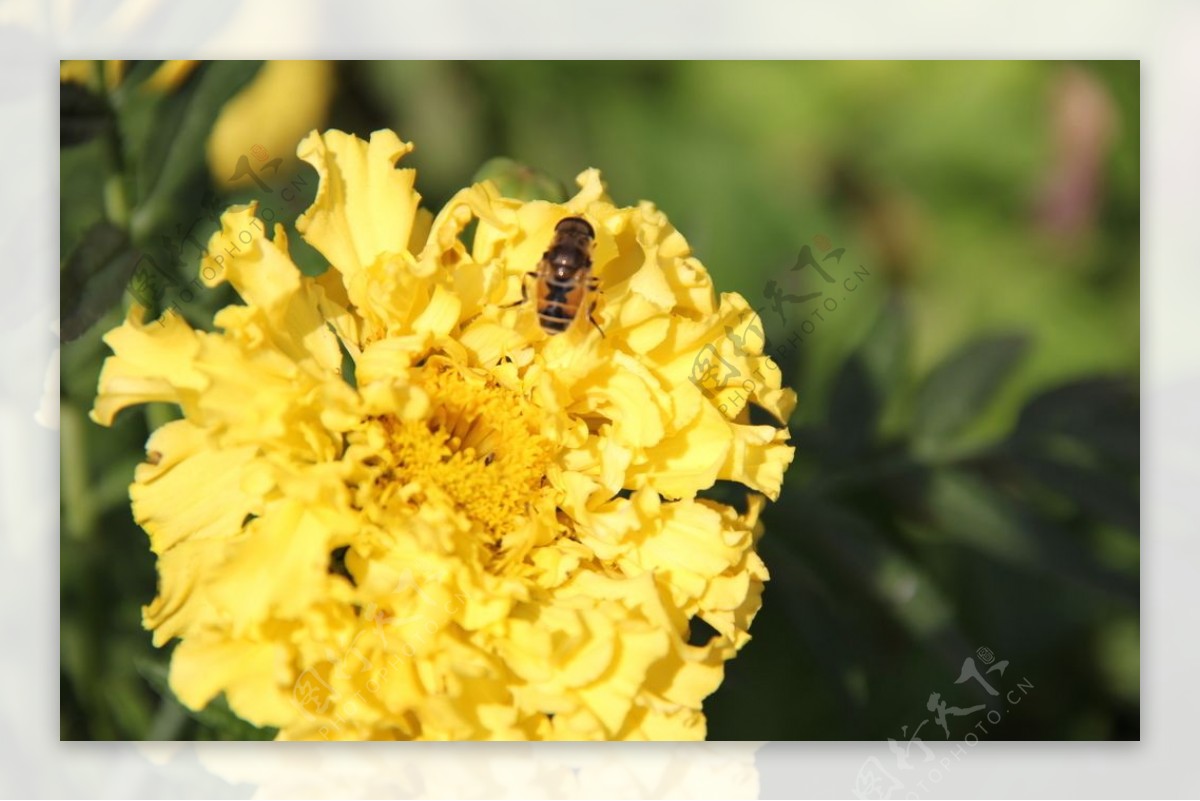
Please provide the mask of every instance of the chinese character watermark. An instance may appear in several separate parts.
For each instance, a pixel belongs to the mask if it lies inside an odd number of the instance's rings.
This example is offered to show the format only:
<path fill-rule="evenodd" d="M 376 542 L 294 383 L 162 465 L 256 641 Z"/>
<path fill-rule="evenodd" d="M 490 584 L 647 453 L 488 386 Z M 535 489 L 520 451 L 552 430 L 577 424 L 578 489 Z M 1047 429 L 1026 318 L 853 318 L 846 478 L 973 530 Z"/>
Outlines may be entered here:
<path fill-rule="evenodd" d="M 203 258 L 207 246 L 197 238 L 196 227 L 206 221 L 218 224 L 225 207 L 212 190 L 208 188 L 201 198 L 201 214 L 185 229 L 183 223 L 176 223 L 174 231 L 160 234 L 152 247 L 154 253 L 143 252 L 135 264 L 128 290 L 139 302 L 155 304 L 163 310 L 157 322 L 165 326 L 167 313 L 182 313 L 179 303 L 191 303 L 195 298 L 193 287 L 200 289 L 202 277 L 198 274 L 189 284 L 183 284 L 166 268 L 183 264 L 185 245 L 191 244 L 196 252 L 187 254 L 188 258 Z M 269 167 L 273 179 L 282 163 L 282 158 L 271 159 L 263 146 L 255 145 L 250 152 L 264 165 L 256 172 L 246 155 L 241 156 L 229 181 L 235 181 L 247 175 L 263 192 L 274 197 L 277 192 L 262 177 L 262 171 Z M 291 207 L 304 201 L 299 189 L 307 185 L 307 178 L 301 175 L 279 190 L 279 198 Z M 271 224 L 277 217 L 277 209 L 264 199 L 259 206 L 259 216 L 250 221 L 261 232 L 263 223 Z M 254 234 L 249 229 L 235 232 L 234 250 L 226 249 L 226 254 L 232 256 L 242 251 L 239 242 L 247 245 L 254 240 Z M 200 262 L 204 280 L 214 280 L 217 270 Z M 224 256 L 214 254 L 214 261 L 220 264 Z"/>
<path fill-rule="evenodd" d="M 855 776 L 853 791 L 859 799 L 921 798 L 934 785 L 940 784 L 967 751 L 979 743 L 981 734 L 986 736 L 1002 721 L 1005 715 L 1022 702 L 1034 684 L 1024 676 L 1002 695 L 995 685 L 1000 681 L 995 677 L 988 679 L 994 672 L 1002 679 L 1009 664 L 1008 660 L 996 661 L 994 652 L 982 646 L 975 654 L 987 669 L 981 672 L 975 657 L 966 657 L 954 685 L 975 681 L 991 698 L 1002 699 L 1006 705 L 1002 708 L 981 704 L 963 707 L 947 703 L 940 692 L 931 692 L 924 708 L 933 715 L 923 719 L 909 732 L 909 725 L 902 725 L 899 739 L 888 737 L 888 747 L 895 761 L 894 773 L 877 757 L 872 756 L 865 761 Z M 932 722 L 934 732 L 941 731 L 946 741 L 956 739 L 959 743 L 952 752 L 939 760 L 934 752 L 919 736 L 922 728 Z M 965 724 L 982 711 L 983 716 L 963 731 Z M 952 725 L 952 720 L 965 719 L 963 725 Z M 914 745 L 920 758 L 913 754 Z"/>
<path fill-rule="evenodd" d="M 320 723 L 318 734 L 328 740 L 349 721 L 345 718 L 357 716 L 355 707 L 382 704 L 381 693 L 390 674 L 403 668 L 401 658 L 413 658 L 433 644 L 433 638 L 445 624 L 445 620 L 461 611 L 467 602 L 466 595 L 455 593 L 440 602 L 425 588 L 441 585 L 441 577 L 430 574 L 417 579 L 411 570 L 405 570 L 387 597 L 415 595 L 414 602 L 404 610 L 409 614 L 399 615 L 374 603 L 365 604 L 359 612 L 359 619 L 366 622 L 343 653 L 330 652 L 328 660 L 307 669 L 293 683 L 293 701 L 309 718 Z"/>
<path fill-rule="evenodd" d="M 768 302 L 743 313 L 735 326 L 724 325 L 724 335 L 702 347 L 693 362 L 690 380 L 726 414 L 737 414 L 766 379 L 761 367 L 748 374 L 735 366 L 733 357 L 764 354 L 770 357 L 764 369 L 778 371 L 778 365 L 791 357 L 796 348 L 817 332 L 830 315 L 835 314 L 872 273 L 861 264 L 847 275 L 841 264 L 847 249 L 835 248 L 828 237 L 819 235 L 813 238 L 813 246 L 805 244 L 784 277 L 794 281 L 795 286 L 785 286 L 783 281 L 769 280 L 764 287 L 763 296 Z M 777 318 L 780 332 L 791 330 L 785 340 L 781 332 L 773 340 L 763 328 Z M 800 318 L 795 317 L 796 310 L 789 307 L 807 304 Z"/>

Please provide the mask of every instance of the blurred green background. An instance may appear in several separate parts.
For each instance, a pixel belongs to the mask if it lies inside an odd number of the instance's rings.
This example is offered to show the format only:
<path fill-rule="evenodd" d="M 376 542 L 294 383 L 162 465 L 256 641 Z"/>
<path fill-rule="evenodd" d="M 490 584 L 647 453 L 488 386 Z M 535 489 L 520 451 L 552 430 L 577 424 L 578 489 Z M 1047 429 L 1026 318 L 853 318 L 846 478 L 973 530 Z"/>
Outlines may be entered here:
<path fill-rule="evenodd" d="M 218 702 L 197 716 L 184 711 L 165 690 L 166 651 L 153 650 L 139 611 L 155 594 L 154 564 L 145 536 L 131 519 L 126 491 L 149 431 L 175 414 L 162 406 L 124 413 L 110 430 L 87 421 L 105 348 L 99 339 L 135 298 L 158 308 L 174 303 L 194 325 L 210 328 L 213 310 L 235 300 L 228 290 L 198 289 L 195 241 L 206 242 L 226 204 L 254 198 L 291 222 L 313 197 L 315 175 L 294 161 L 295 142 L 312 127 L 336 127 L 362 135 L 387 126 L 418 146 L 411 158 L 426 205 L 435 210 L 491 160 L 487 170 L 514 190 L 552 197 L 588 166 L 600 167 L 618 205 L 652 199 L 687 237 L 720 291 L 739 291 L 760 309 L 770 346 L 800 401 L 790 425 L 797 453 L 780 501 L 768 508 L 760 550 L 772 574 L 750 641 L 707 706 L 710 739 L 907 739 L 924 719 L 923 740 L 944 739 L 926 707 L 931 692 L 962 709 L 984 703 L 1004 716 L 986 739 L 1135 739 L 1139 737 L 1139 66 L 1137 62 L 870 62 L 453 63 L 449 62 L 269 63 L 63 63 L 61 164 L 62 346 L 61 738 L 65 739 L 218 739 L 272 736 L 240 722 Z M 981 647 L 1009 666 L 986 676 L 1002 694 L 992 699 L 976 682 L 954 683 Z M 952 739 L 961 739 L 985 713 L 947 719 Z M 1031 686 L 1020 705 L 1007 708 L 1002 696 L 1022 679 Z M 325 269 L 320 256 L 306 248 L 299 257 L 306 272 Z"/>

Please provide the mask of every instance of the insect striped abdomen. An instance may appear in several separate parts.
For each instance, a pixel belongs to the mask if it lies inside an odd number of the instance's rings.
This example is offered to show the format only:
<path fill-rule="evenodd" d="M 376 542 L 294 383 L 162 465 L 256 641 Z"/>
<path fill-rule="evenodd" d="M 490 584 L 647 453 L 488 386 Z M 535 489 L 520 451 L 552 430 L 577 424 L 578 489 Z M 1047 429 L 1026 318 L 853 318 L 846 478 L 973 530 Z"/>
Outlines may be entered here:
<path fill-rule="evenodd" d="M 555 235 L 537 268 L 537 313 L 540 325 L 549 334 L 561 333 L 567 329 L 584 304 L 590 281 L 591 256 L 594 234 L 592 226 L 581 217 L 567 217 L 555 226 Z"/>

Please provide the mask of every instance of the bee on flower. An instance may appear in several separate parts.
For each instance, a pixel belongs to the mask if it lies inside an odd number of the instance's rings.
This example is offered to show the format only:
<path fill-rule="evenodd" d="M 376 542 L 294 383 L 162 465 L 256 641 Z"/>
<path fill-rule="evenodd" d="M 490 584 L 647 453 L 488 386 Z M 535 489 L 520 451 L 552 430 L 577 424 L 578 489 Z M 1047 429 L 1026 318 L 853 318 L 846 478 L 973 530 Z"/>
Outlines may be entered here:
<path fill-rule="evenodd" d="M 331 264 L 321 277 L 305 277 L 289 255 L 289 233 L 258 220 L 254 204 L 228 209 L 201 265 L 207 284 L 230 283 L 243 300 L 216 313 L 214 333 L 194 330 L 176 314 L 151 324 L 138 306 L 105 339 L 114 352 L 103 368 L 93 419 L 107 426 L 122 408 L 151 401 L 178 404 L 183 417 L 154 431 L 130 491 L 133 511 L 158 558 L 159 592 L 143 613 L 157 646 L 176 639 L 169 684 L 183 703 L 197 710 L 223 692 L 232 710 L 252 724 L 277 727 L 281 739 L 704 739 L 703 701 L 723 682 L 724 664 L 746 644 L 768 572 L 755 550 L 764 502 L 777 497 L 792 454 L 785 425 L 796 400 L 754 338 L 734 347 L 724 332 L 754 314 L 739 294 L 720 295 L 681 234 L 654 205 L 614 206 L 595 169 L 580 174 L 578 194 L 561 204 L 505 198 L 487 181 L 463 189 L 435 214 L 421 207 L 413 170 L 395 166 L 413 147 L 387 130 L 362 139 L 332 130 L 308 135 L 297 151 L 320 178 L 316 199 L 295 227 Z M 523 287 L 566 219 L 588 226 L 588 271 L 603 279 L 602 337 L 587 323 L 559 325 L 591 312 L 586 283 L 546 289 L 539 303 L 520 303 Z M 693 375 L 695 356 L 706 349 L 741 375 L 761 375 L 746 404 L 723 403 L 724 386 L 698 386 Z M 744 512 L 703 496 L 718 481 L 739 482 L 752 492 Z M 768 412 L 775 424 L 750 424 L 750 404 Z M 691 633 L 707 626 L 716 633 L 697 645 Z"/>

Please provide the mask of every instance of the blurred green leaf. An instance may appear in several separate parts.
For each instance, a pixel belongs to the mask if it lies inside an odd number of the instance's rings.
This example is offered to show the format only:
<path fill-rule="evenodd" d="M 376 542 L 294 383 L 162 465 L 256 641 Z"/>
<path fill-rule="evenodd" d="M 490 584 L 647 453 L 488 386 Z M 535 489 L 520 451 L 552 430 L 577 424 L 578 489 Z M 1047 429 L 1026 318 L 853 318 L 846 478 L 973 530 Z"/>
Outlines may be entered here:
<path fill-rule="evenodd" d="M 86 331 L 119 300 L 133 273 L 137 258 L 126 233 L 105 220 L 92 225 L 62 270 L 60 296 L 61 336 L 64 341 L 74 340 Z"/>
<path fill-rule="evenodd" d="M 1039 547 L 1031 531 L 1022 526 L 1011 510 L 980 481 L 957 470 L 943 469 L 934 471 L 931 477 L 927 500 L 937 526 L 936 536 L 944 541 L 962 544 L 1007 561 L 1025 565 L 1037 565 L 1039 560 Z"/>
<path fill-rule="evenodd" d="M 960 432 L 982 411 L 1011 374 L 1027 350 L 1027 342 L 1022 336 L 991 336 L 978 339 L 962 348 L 933 370 L 919 389 L 912 427 L 913 439 L 925 443 L 939 443 Z"/>
<path fill-rule="evenodd" d="M 114 125 L 114 115 L 106 100 L 78 83 L 72 82 L 62 82 L 60 86 L 60 147 L 72 147 L 89 141 L 105 133 Z"/>
<path fill-rule="evenodd" d="M 256 75 L 263 62 L 257 61 L 216 61 L 203 63 L 177 91 L 162 102 L 156 112 L 156 118 L 147 135 L 145 147 L 137 164 L 137 207 L 133 219 L 134 239 L 139 242 L 153 233 L 170 216 L 172 204 L 205 168 L 205 143 L 225 103 Z"/>
<path fill-rule="evenodd" d="M 76 698 L 87 699 L 93 690 L 96 671 L 88 636 L 82 621 L 77 617 L 65 616 L 60 623 L 60 674 L 69 681 Z M 66 582 L 74 578 L 71 574 L 69 565 L 64 564 L 61 573 L 61 581 Z"/>
<path fill-rule="evenodd" d="M 842 460 L 853 459 L 866 450 L 875 437 L 878 429 L 881 403 L 880 395 L 873 383 L 862 358 L 857 353 L 846 360 L 836 376 L 829 400 L 829 425 L 833 436 L 840 445 L 836 452 Z"/>
<path fill-rule="evenodd" d="M 60 203 L 59 228 L 59 253 L 66 255 L 73 253 L 88 231 L 95 223 L 106 218 L 104 198 L 104 188 L 108 170 L 106 165 L 108 144 L 98 138 L 86 144 L 60 151 L 60 172 L 59 181 Z"/>
<path fill-rule="evenodd" d="M 1135 487 L 1111 472 L 1064 463 L 1053 459 L 1027 455 L 1018 457 L 1021 467 L 1028 475 L 1029 480 L 1057 493 L 1070 502 L 1073 507 L 1100 520 L 1107 520 L 1125 531 L 1137 533 L 1139 526 L 1140 506 Z"/>
<path fill-rule="evenodd" d="M 928 507 L 936 526 L 936 531 L 925 534 L 926 546 L 935 542 L 956 543 L 1043 575 L 1054 576 L 1062 581 L 1136 605 L 1138 597 L 1137 577 L 1125 575 L 1103 564 L 1087 542 L 1077 537 L 1033 508 L 1006 497 L 993 486 L 976 475 L 958 469 L 940 469 L 933 472 L 928 495 Z"/>
<path fill-rule="evenodd" d="M 1033 450 L 1041 452 L 1067 437 L 1082 442 L 1105 457 L 1124 464 L 1137 466 L 1140 456 L 1140 435 L 1138 401 L 1135 388 L 1128 380 L 1104 376 L 1095 376 L 1056 386 L 1037 395 L 1022 408 L 1012 438 L 1014 445 L 1024 451 Z"/>
<path fill-rule="evenodd" d="M 163 60 L 132 60 L 127 62 L 125 71 L 120 83 L 113 93 L 114 104 L 120 109 L 132 94 L 163 64 Z"/>
<path fill-rule="evenodd" d="M 882 397 L 887 398 L 896 395 L 910 372 L 909 353 L 911 345 L 911 333 L 907 309 L 899 295 L 894 293 L 883 305 L 875 322 L 859 349 L 860 357 L 872 380 Z"/>
<path fill-rule="evenodd" d="M 1136 703 L 1140 688 L 1140 670 L 1139 647 L 1140 633 L 1139 622 L 1136 615 L 1125 615 L 1101 632 L 1097 646 L 1097 656 L 1104 679 L 1118 696 Z"/>
<path fill-rule="evenodd" d="M 928 695 L 932 676 L 954 673 L 972 646 L 956 626 L 953 605 L 925 569 L 893 544 L 885 530 L 856 510 L 793 490 L 779 506 L 769 508 L 760 552 L 772 573 L 764 593 L 764 608 L 755 622 L 755 642 L 727 666 L 729 679 L 705 705 L 711 724 L 733 739 L 791 735 L 799 728 L 813 738 L 834 739 L 893 736 Z M 926 694 L 909 696 L 895 688 L 915 685 Z M 781 691 L 763 692 L 762 681 Z"/>
<path fill-rule="evenodd" d="M 1112 524 L 1136 537 L 1139 529 L 1140 506 L 1137 489 L 1139 426 L 1138 402 L 1134 390 L 1127 381 L 1098 377 L 1075 381 L 1040 393 L 1022 407 L 1016 426 L 999 455 L 1010 462 L 1010 470 L 1022 474 L 1033 490 L 1054 493 L 1072 508 Z"/>
<path fill-rule="evenodd" d="M 91 489 L 94 502 L 102 508 L 113 508 L 128 502 L 131 483 L 132 484 L 136 467 L 144 461 L 142 454 L 130 454 L 110 463 L 99 479 L 95 480 Z"/>

